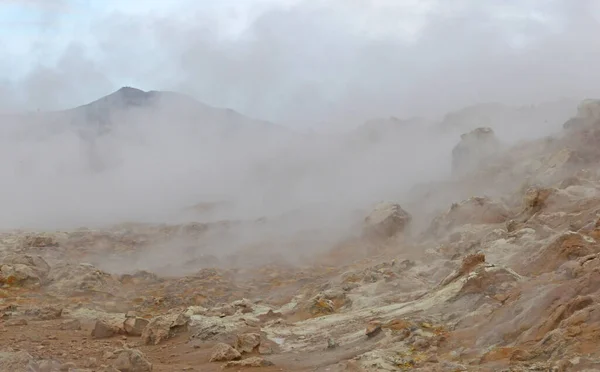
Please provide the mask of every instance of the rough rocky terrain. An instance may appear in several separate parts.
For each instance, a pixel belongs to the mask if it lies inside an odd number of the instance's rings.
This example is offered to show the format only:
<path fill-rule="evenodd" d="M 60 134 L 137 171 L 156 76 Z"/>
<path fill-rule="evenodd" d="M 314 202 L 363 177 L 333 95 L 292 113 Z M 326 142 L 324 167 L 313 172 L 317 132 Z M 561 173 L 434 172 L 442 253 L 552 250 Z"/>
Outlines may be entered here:
<path fill-rule="evenodd" d="M 47 231 L 4 231 L 0 237 L 0 371 L 113 371 L 130 372 L 250 370 L 263 371 L 590 371 L 600 369 L 600 125 L 600 102 L 583 101 L 576 116 L 557 135 L 504 149 L 462 176 L 430 186 L 427 193 L 419 193 L 406 205 L 384 202 L 365 215 L 363 235 L 347 240 L 296 265 L 258 259 L 262 264 L 242 265 L 250 256 L 263 254 L 250 249 L 226 262 L 199 257 L 187 265 L 195 269 L 189 274 L 168 276 L 146 271 L 110 272 L 93 263 L 101 256 L 122 261 L 159 243 L 181 238 L 198 245 L 217 224 L 155 225 L 129 224 L 101 230 Z M 482 148 L 477 138 L 469 137 L 454 164 L 465 161 L 466 147 Z M 432 197 L 449 201 L 442 210 L 429 211 Z"/>

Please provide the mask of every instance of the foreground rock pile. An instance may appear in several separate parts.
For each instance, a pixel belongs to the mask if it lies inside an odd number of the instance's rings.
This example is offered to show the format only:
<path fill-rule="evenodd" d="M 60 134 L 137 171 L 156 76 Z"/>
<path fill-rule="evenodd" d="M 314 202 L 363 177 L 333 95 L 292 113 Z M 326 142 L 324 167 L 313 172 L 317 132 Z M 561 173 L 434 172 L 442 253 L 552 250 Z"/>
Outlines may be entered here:
<path fill-rule="evenodd" d="M 431 215 L 393 203 L 381 203 L 366 215 L 362 233 L 300 266 L 268 262 L 263 265 L 201 265 L 188 274 L 166 275 L 131 268 L 128 273 L 115 272 L 91 263 L 100 254 L 124 259 L 134 253 L 143 256 L 154 243 L 185 238 L 199 245 L 210 230 L 228 228 L 222 224 L 171 226 L 130 225 L 100 231 L 82 230 L 66 232 L 7 232 L 0 236 L 0 371 L 101 371 L 110 372 L 255 370 L 266 371 L 589 371 L 600 369 L 600 172 L 599 166 L 600 101 L 585 101 L 560 135 L 495 153 L 493 162 L 461 168 L 462 177 L 432 187 L 439 192 L 473 190 L 474 196 L 456 199 Z M 485 139 L 494 142 L 492 131 L 481 130 L 462 139 Z M 427 222 L 423 229 L 414 223 L 414 219 Z M 460 164 L 464 164 L 466 153 L 460 149 Z"/>

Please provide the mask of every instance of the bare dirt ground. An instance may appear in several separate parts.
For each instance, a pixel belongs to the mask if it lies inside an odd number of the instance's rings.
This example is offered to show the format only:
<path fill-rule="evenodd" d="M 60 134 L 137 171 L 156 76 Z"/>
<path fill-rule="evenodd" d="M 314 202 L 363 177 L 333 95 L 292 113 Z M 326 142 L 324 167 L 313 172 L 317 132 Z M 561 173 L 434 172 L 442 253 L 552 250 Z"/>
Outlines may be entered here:
<path fill-rule="evenodd" d="M 0 371 L 219 371 L 223 370 L 290 371 L 591 371 L 600 369 L 600 172 L 600 126 L 600 103 L 591 101 L 557 138 L 524 144 L 505 152 L 455 179 L 434 186 L 407 205 L 381 204 L 365 220 L 363 234 L 313 255 L 311 260 L 295 265 L 265 259 L 270 253 L 252 249 L 238 254 L 235 260 L 226 265 L 202 256 L 189 264 L 191 271 L 178 275 L 132 270 L 126 273 L 103 269 L 98 257 L 110 257 L 126 266 L 133 254 L 143 256 L 152 247 L 178 238 L 198 245 L 215 225 L 154 226 L 133 224 L 106 229 L 53 232 L 6 231 L 0 237 Z M 428 218 L 419 209 L 434 198 L 444 198 L 448 189 L 459 190 L 467 196 L 448 204 Z M 414 220 L 427 221 L 424 229 L 415 228 Z M 473 148 L 461 148 L 461 157 Z M 263 264 L 243 265 L 251 260 Z"/>

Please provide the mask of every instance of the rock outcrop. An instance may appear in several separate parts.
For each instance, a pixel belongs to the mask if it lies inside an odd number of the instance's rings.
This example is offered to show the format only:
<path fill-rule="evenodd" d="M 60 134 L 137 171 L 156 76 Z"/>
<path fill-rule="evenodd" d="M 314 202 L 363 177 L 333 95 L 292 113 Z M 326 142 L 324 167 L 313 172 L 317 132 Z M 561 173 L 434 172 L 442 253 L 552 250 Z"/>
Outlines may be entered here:
<path fill-rule="evenodd" d="M 39 256 L 16 254 L 11 254 L 0 259 L 0 284 L 11 286 L 39 287 L 45 282 L 50 269 L 50 267 L 44 259 Z"/>
<path fill-rule="evenodd" d="M 412 216 L 399 205 L 394 203 L 387 202 L 383 202 L 376 205 L 374 209 L 365 219 L 365 225 L 363 229 L 364 235 L 368 237 L 381 238 L 390 238 L 398 234 L 406 232 L 412 220 Z"/>
<path fill-rule="evenodd" d="M 457 176 L 465 174 L 473 170 L 483 164 L 490 156 L 494 155 L 501 149 L 501 145 L 494 132 L 491 128 L 485 127 L 481 127 L 475 129 L 470 132 L 461 135 L 461 140 L 452 151 L 452 173 Z"/>

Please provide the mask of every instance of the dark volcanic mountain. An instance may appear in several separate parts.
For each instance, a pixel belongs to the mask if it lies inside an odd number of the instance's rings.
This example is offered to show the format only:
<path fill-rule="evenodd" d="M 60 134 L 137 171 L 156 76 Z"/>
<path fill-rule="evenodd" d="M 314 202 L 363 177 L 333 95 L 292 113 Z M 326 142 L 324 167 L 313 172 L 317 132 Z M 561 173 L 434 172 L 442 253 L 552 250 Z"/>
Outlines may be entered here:
<path fill-rule="evenodd" d="M 189 96 L 175 92 L 163 91 L 144 91 L 129 87 L 123 87 L 116 92 L 85 105 L 77 107 L 66 112 L 70 116 L 73 124 L 81 123 L 98 128 L 101 132 L 110 131 L 111 127 L 122 122 L 126 122 L 133 119 L 145 121 L 164 122 L 169 125 L 176 121 L 181 125 L 192 125 L 201 133 L 222 136 L 230 136 L 247 135 L 258 132 L 263 135 L 284 134 L 289 131 L 285 128 L 269 122 L 249 118 L 231 109 L 216 108 L 200 102 Z"/>
<path fill-rule="evenodd" d="M 43 125 L 42 133 L 53 133 L 60 132 L 65 129 L 74 129 L 85 138 L 108 133 L 121 126 L 133 123 L 144 125 L 173 125 L 194 127 L 194 132 L 203 135 L 216 135 L 220 137 L 242 136 L 258 134 L 268 136 L 288 135 L 292 134 L 287 128 L 265 121 L 257 120 L 243 115 L 233 110 L 213 107 L 200 102 L 187 95 L 168 91 L 144 91 L 130 87 L 123 87 L 115 92 L 90 103 L 67 110 L 48 112 L 41 112 L 18 115 L 3 116 L 5 122 L 17 123 L 22 126 Z"/>
<path fill-rule="evenodd" d="M 182 157 L 178 164 L 188 164 L 187 156 L 210 163 L 209 159 L 218 157 L 220 162 L 230 157 L 232 162 L 238 157 L 249 157 L 251 152 L 260 152 L 269 146 L 278 146 L 297 136 L 294 132 L 282 126 L 248 117 L 233 110 L 212 107 L 183 94 L 165 91 L 144 91 L 129 87 L 124 87 L 111 94 L 84 105 L 62 111 L 26 113 L 0 116 L 0 135 L 4 140 L 20 149 L 23 163 L 48 161 L 57 163 L 41 167 L 47 169 L 84 169 L 98 171 L 113 169 L 136 156 L 145 161 L 174 161 L 172 157 Z M 63 158 L 59 162 L 59 152 Z"/>

